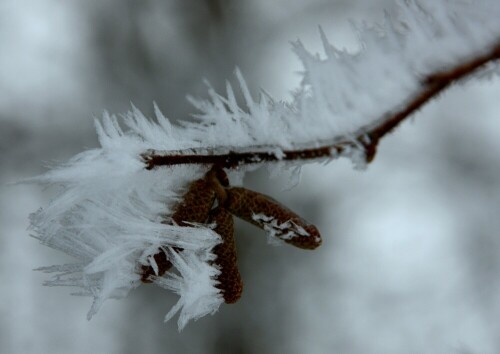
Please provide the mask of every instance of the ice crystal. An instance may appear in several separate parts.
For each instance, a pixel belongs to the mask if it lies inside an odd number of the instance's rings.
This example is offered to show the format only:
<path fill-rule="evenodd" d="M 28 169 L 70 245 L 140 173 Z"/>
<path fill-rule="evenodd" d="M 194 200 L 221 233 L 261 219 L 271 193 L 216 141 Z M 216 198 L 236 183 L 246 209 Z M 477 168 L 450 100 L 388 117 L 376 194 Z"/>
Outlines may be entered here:
<path fill-rule="evenodd" d="M 421 79 L 430 73 L 449 67 L 489 48 L 500 41 L 500 2 L 496 1 L 439 1 L 403 2 L 396 17 L 387 16 L 381 26 L 359 26 L 360 52 L 350 53 L 333 47 L 321 31 L 325 55 L 311 54 L 299 40 L 292 46 L 304 65 L 303 79 L 291 102 L 281 102 L 262 92 L 258 100 L 253 98 L 240 72 L 235 71 L 243 103 L 239 103 L 234 89 L 229 83 L 224 96 L 209 88 L 209 100 L 189 98 L 198 112 L 194 117 L 196 121 L 173 124 L 155 107 L 156 121 L 148 120 L 136 107 L 120 120 L 106 113 L 96 124 L 100 147 L 80 153 L 68 162 L 30 181 L 58 186 L 59 192 L 49 205 L 30 216 L 34 236 L 47 246 L 60 250 L 74 257 L 75 263 L 39 268 L 46 272 L 57 274 L 45 284 L 79 287 L 77 294 L 93 296 L 94 302 L 88 314 L 91 318 L 107 298 L 121 298 L 140 284 L 140 265 L 151 265 L 152 256 L 160 247 L 166 250 L 178 273 L 170 272 L 154 281 L 157 285 L 177 292 L 181 299 L 168 314 L 167 320 L 180 310 L 179 327 L 183 327 L 188 321 L 216 311 L 221 302 L 221 296 L 213 281 L 218 271 L 211 263 L 213 248 L 221 239 L 211 228 L 202 225 L 187 227 L 166 223 L 180 197 L 190 182 L 202 176 L 209 167 L 177 166 L 166 169 L 146 170 L 140 155 L 149 149 L 162 150 L 203 149 L 211 153 L 247 150 L 259 146 L 281 157 L 282 150 L 305 145 L 314 146 L 341 136 L 349 138 L 357 129 L 399 108 L 421 87 Z M 362 165 L 360 152 L 353 148 L 343 153 Z M 183 248 L 183 253 L 171 252 L 174 247 Z M 245 170 L 237 171 L 240 181 Z M 281 225 L 271 225 L 272 233 Z M 488 73 L 499 70 L 490 67 Z"/>

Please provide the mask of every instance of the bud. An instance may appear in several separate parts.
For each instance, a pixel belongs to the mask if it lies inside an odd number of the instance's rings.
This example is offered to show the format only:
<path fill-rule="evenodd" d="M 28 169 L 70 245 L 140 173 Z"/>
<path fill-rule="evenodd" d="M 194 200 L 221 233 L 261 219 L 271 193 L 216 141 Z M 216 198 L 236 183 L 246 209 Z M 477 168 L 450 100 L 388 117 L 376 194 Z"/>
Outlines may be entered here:
<path fill-rule="evenodd" d="M 292 245 L 304 249 L 314 249 L 321 245 L 321 237 L 317 228 L 296 214 L 292 211 L 270 197 L 241 187 L 227 188 L 227 198 L 225 206 L 227 210 L 236 216 L 259 227 L 269 233 L 270 235 L 275 236 Z"/>
<path fill-rule="evenodd" d="M 222 243 L 215 246 L 213 251 L 217 258 L 215 262 L 219 267 L 221 272 L 216 279 L 220 282 L 217 286 L 222 292 L 225 302 L 229 304 L 234 303 L 241 297 L 243 286 L 237 263 L 237 254 L 233 226 L 233 217 L 226 209 L 222 208 L 215 209 L 209 220 L 216 223 L 214 231 L 222 237 Z"/>

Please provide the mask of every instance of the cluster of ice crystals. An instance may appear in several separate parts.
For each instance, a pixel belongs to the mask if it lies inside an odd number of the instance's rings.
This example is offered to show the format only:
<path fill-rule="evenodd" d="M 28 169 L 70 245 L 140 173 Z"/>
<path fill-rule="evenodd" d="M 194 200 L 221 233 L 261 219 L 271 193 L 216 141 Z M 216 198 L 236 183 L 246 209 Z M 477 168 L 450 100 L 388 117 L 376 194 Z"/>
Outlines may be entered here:
<path fill-rule="evenodd" d="M 274 237 L 283 240 L 290 240 L 295 237 L 302 236 L 310 236 L 310 234 L 302 227 L 290 220 L 281 223 L 273 217 L 262 214 L 253 214 L 252 219 L 260 224 L 267 233 L 271 241 Z"/>
<path fill-rule="evenodd" d="M 178 323 L 181 329 L 189 319 L 217 311 L 221 301 L 214 280 L 219 271 L 209 262 L 213 259 L 212 248 L 220 242 L 220 237 L 208 226 L 181 227 L 162 223 L 171 212 L 171 207 L 178 199 L 187 181 L 200 177 L 204 171 L 193 168 L 180 167 L 172 170 L 146 171 L 139 161 L 127 165 L 125 160 L 109 167 L 105 163 L 92 166 L 94 154 L 86 152 L 74 159 L 72 164 L 52 171 L 37 179 L 41 182 L 54 183 L 60 186 L 59 195 L 46 207 L 31 215 L 31 226 L 35 237 L 48 246 L 62 251 L 74 257 L 76 263 L 39 268 L 43 271 L 56 274 L 45 284 L 51 286 L 72 286 L 81 288 L 74 294 L 91 296 L 95 299 L 88 315 L 89 320 L 97 311 L 107 298 L 121 298 L 140 284 L 140 265 L 150 265 L 152 257 L 160 247 L 166 249 L 169 255 L 176 254 L 169 251 L 174 247 L 183 249 L 182 256 L 177 256 L 171 261 L 179 274 L 171 273 L 168 279 L 169 288 L 176 290 L 180 297 L 177 307 L 183 305 L 183 311 Z M 165 279 L 158 278 L 154 282 L 163 287 Z M 106 159 L 106 148 L 101 148 L 101 158 Z"/>
<path fill-rule="evenodd" d="M 450 67 L 487 50 L 500 41 L 500 24 L 496 17 L 490 15 L 500 13 L 499 1 L 479 0 L 474 2 L 450 0 L 405 1 L 399 8 L 399 14 L 392 16 L 387 15 L 383 24 L 377 26 L 361 25 L 355 28 L 360 40 L 360 51 L 353 53 L 338 49 L 329 43 L 326 34 L 320 31 L 324 49 L 323 55 L 310 53 L 299 40 L 292 47 L 304 65 L 303 79 L 291 102 L 281 102 L 262 91 L 256 100 L 251 95 L 241 73 L 237 70 L 236 75 L 243 104 L 238 102 L 234 88 L 228 82 L 225 94 L 218 93 L 209 87 L 209 99 L 188 98 L 198 111 L 195 122 L 187 122 L 173 129 L 178 148 L 207 148 L 214 152 L 231 150 L 242 151 L 262 146 L 279 156 L 281 150 L 330 142 L 336 138 L 349 139 L 360 128 L 400 108 L 422 88 L 422 79 L 428 75 Z M 352 157 L 357 166 L 361 166 L 360 153 L 354 148 L 344 157 Z"/>
<path fill-rule="evenodd" d="M 303 81 L 296 91 L 292 102 L 279 102 L 263 93 L 256 101 L 250 93 L 240 72 L 236 72 L 244 105 L 239 104 L 232 86 L 228 83 L 225 95 L 220 95 L 210 88 L 208 100 L 189 98 L 197 110 L 196 121 L 173 124 L 155 107 L 156 121 L 148 120 L 136 107 L 119 121 L 108 114 L 95 124 L 101 147 L 80 153 L 68 162 L 31 181 L 57 186 L 60 190 L 51 203 L 31 216 L 31 225 L 35 237 L 48 246 L 74 256 L 75 263 L 41 268 L 44 272 L 57 273 L 47 284 L 79 287 L 77 294 L 93 296 L 94 301 L 88 317 L 96 313 L 106 299 L 123 297 L 140 283 L 139 269 L 141 265 L 152 265 L 151 256 L 161 247 L 166 250 L 177 272 L 169 272 L 165 277 L 154 279 L 157 285 L 177 292 L 181 298 L 168 315 L 167 320 L 180 310 L 179 326 L 183 327 L 188 321 L 216 311 L 222 300 L 214 280 L 218 271 L 212 264 L 212 249 L 221 239 L 210 228 L 201 226 L 185 227 L 164 224 L 190 182 L 204 175 L 206 167 L 184 166 L 146 171 L 140 155 L 150 149 L 161 150 L 204 149 L 212 153 L 272 146 L 271 151 L 280 156 L 283 150 L 305 145 L 314 146 L 342 137 L 348 137 L 362 126 L 402 106 L 421 86 L 421 79 L 428 74 L 449 67 L 486 50 L 500 41 L 500 2 L 491 0 L 463 1 L 441 0 L 437 1 L 403 2 L 396 17 L 387 16 L 384 24 L 377 27 L 363 25 L 358 30 L 361 46 L 359 53 L 350 53 L 332 47 L 323 32 L 324 56 L 309 53 L 299 41 L 294 44 L 294 50 L 304 64 Z M 361 165 L 363 156 L 354 147 L 346 154 Z M 269 232 L 278 233 L 283 227 L 268 220 Z M 171 252 L 174 247 L 183 248 L 183 253 Z M 279 236 L 293 238 L 293 233 Z M 255 215 L 261 220 L 266 216 Z"/>
<path fill-rule="evenodd" d="M 206 252 L 202 256 L 184 252 L 178 253 L 170 249 L 168 253 L 173 264 L 179 270 L 180 276 L 172 273 L 167 273 L 165 277 L 155 279 L 155 283 L 162 287 L 173 291 L 181 296 L 178 302 L 169 312 L 165 317 L 165 321 L 171 319 L 176 313 L 180 311 L 178 325 L 180 330 L 185 326 L 190 319 L 197 319 L 208 314 L 214 314 L 220 305 L 224 300 L 218 288 L 216 288 L 217 282 L 214 278 L 218 275 L 220 271 L 211 266 L 208 262 L 215 260 L 213 254 Z"/>

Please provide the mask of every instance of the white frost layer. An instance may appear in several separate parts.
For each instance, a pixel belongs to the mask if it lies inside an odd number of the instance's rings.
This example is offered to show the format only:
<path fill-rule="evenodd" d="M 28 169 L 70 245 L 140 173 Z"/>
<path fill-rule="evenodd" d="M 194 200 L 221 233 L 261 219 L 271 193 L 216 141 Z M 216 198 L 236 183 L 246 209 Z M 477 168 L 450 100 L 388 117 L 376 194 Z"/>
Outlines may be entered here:
<path fill-rule="evenodd" d="M 207 262 L 215 260 L 214 254 L 206 253 L 202 256 L 184 252 L 178 253 L 170 249 L 168 253 L 174 266 L 179 270 L 180 276 L 172 273 L 167 273 L 165 277 L 159 278 L 155 278 L 154 282 L 161 287 L 174 291 L 181 296 L 178 302 L 169 312 L 165 317 L 165 321 L 169 320 L 180 310 L 180 315 L 178 321 L 179 330 L 182 330 L 190 319 L 197 319 L 208 314 L 214 314 L 224 301 L 219 289 L 216 288 L 217 282 L 214 278 L 221 272 L 211 266 Z"/>
<path fill-rule="evenodd" d="M 58 273 L 46 285 L 76 286 L 82 289 L 75 294 L 94 296 L 94 302 L 88 314 L 89 319 L 97 312 L 104 301 L 109 298 L 123 298 L 132 289 L 140 285 L 140 265 L 150 265 L 151 256 L 161 247 L 170 252 L 173 247 L 183 248 L 182 257 L 189 265 L 175 259 L 171 262 L 181 275 L 169 275 L 168 285 L 181 296 L 176 309 L 181 308 L 180 328 L 188 321 L 216 311 L 221 303 L 218 289 L 214 285 L 218 270 L 209 263 L 213 259 L 212 248 L 220 242 L 220 237 L 208 227 L 183 227 L 161 224 L 171 212 L 170 207 L 180 196 L 173 191 L 184 191 L 186 181 L 200 177 L 203 172 L 192 168 L 182 168 L 147 171 L 140 165 L 108 160 L 108 166 L 102 160 L 106 160 L 106 149 L 102 148 L 95 164 L 95 153 L 82 153 L 67 166 L 50 172 L 38 179 L 43 182 L 54 182 L 62 187 L 59 194 L 48 207 L 31 215 L 31 225 L 35 237 L 45 244 L 73 256 L 77 261 L 73 264 L 45 267 L 38 269 L 50 273 Z"/>
<path fill-rule="evenodd" d="M 278 220 L 271 216 L 267 216 L 263 214 L 253 214 L 252 219 L 260 224 L 264 230 L 268 234 L 270 242 L 273 243 L 273 239 L 277 238 L 283 240 L 290 240 L 296 237 L 305 236 L 310 236 L 310 234 L 302 227 L 289 220 L 279 224 Z"/>
<path fill-rule="evenodd" d="M 194 117 L 197 121 L 172 125 L 155 106 L 157 124 L 149 121 L 135 108 L 125 116 L 124 121 L 129 130 L 125 133 L 113 119 L 105 115 L 102 125 L 96 122 L 102 146 L 115 150 L 119 149 L 133 157 L 147 149 L 164 150 L 176 150 L 192 148 L 206 148 L 212 151 L 234 149 L 244 150 L 257 145 L 274 146 L 273 152 L 279 157 L 281 149 L 290 149 L 298 145 L 313 145 L 340 137 L 347 138 L 359 128 L 399 108 L 422 87 L 421 80 L 427 75 L 450 67 L 484 52 L 500 41 L 500 1 L 493 0 L 461 1 L 453 0 L 422 0 L 418 2 L 408 1 L 401 5 L 397 17 L 387 15 L 383 24 L 376 26 L 360 25 L 357 29 L 361 50 L 356 53 L 350 53 L 336 48 L 329 43 L 325 34 L 321 32 L 324 48 L 324 55 L 309 53 L 299 40 L 293 44 L 294 50 L 304 64 L 303 79 L 291 102 L 281 102 L 264 93 L 256 101 L 252 96 L 240 72 L 235 71 L 244 105 L 238 104 L 233 87 L 228 83 L 225 94 L 221 95 L 209 88 L 209 100 L 188 98 L 199 112 Z M 357 159 L 360 155 L 353 149 L 352 153 Z M 498 72 L 496 67 L 487 73 Z"/>
<path fill-rule="evenodd" d="M 179 326 L 183 327 L 187 321 L 216 311 L 222 299 L 213 282 L 218 270 L 210 265 L 211 249 L 221 240 L 210 228 L 169 226 L 160 223 L 172 213 L 172 209 L 189 183 L 207 172 L 202 167 L 184 166 L 146 171 L 139 155 L 149 149 L 162 150 L 177 150 L 193 148 L 244 150 L 256 145 L 274 145 L 273 152 L 279 157 L 281 150 L 304 144 L 315 145 L 342 135 L 347 137 L 360 127 L 398 108 L 420 89 L 420 80 L 428 74 L 454 65 L 483 52 L 500 41 L 500 0 L 459 1 L 427 0 L 418 2 L 409 1 L 401 5 L 398 19 L 387 16 L 384 24 L 377 27 L 362 26 L 358 31 L 362 49 L 358 53 L 350 54 L 333 47 L 322 33 L 325 56 L 314 55 L 306 51 L 300 41 L 293 45 L 304 65 L 303 80 L 292 102 L 279 102 L 264 94 L 257 101 L 252 97 L 240 73 L 236 73 L 244 100 L 244 106 L 238 105 L 233 88 L 228 83 L 225 97 L 209 89 L 210 100 L 189 99 L 200 112 L 195 116 L 199 121 L 172 125 L 156 107 L 156 123 L 147 119 L 135 108 L 124 117 L 122 127 L 115 117 L 105 114 L 102 120 L 95 122 L 101 148 L 82 152 L 68 162 L 31 181 L 59 186 L 60 192 L 49 205 L 30 216 L 34 235 L 45 244 L 73 256 L 76 260 L 74 264 L 40 268 L 45 271 L 59 273 L 46 284 L 81 287 L 79 294 L 94 296 L 94 303 L 89 313 L 89 318 L 97 311 L 105 299 L 122 297 L 139 284 L 138 270 L 160 246 L 166 249 L 179 273 L 154 280 L 158 285 L 178 292 L 181 298 L 167 318 L 180 311 Z M 353 149 L 347 155 L 359 160 L 360 152 Z M 177 256 L 171 252 L 174 246 L 185 250 Z M 489 72 L 499 72 L 494 66 Z"/>

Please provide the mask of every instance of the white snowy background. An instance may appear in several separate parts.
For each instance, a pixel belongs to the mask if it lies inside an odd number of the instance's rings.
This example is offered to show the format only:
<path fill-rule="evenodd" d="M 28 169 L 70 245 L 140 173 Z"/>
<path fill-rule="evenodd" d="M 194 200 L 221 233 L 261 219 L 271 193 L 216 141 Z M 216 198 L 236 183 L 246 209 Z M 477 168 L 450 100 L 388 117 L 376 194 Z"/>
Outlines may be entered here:
<path fill-rule="evenodd" d="M 382 141 L 377 158 L 367 171 L 357 172 L 347 160 L 337 160 L 327 166 L 311 165 L 304 167 L 302 182 L 293 190 L 285 191 L 288 180 L 270 179 L 264 170 L 247 176 L 246 187 L 271 195 L 319 226 L 324 244 L 313 252 L 269 245 L 263 232 L 239 222 L 236 235 L 245 290 L 242 299 L 235 305 L 221 307 L 218 313 L 195 322 L 178 334 L 175 322 L 162 323 L 164 315 L 177 300 L 176 296 L 153 286 L 142 286 L 121 301 L 108 301 L 90 323 L 85 318 L 92 299 L 68 296 L 70 289 L 42 287 L 46 275 L 31 270 L 40 266 L 67 262 L 71 259 L 42 245 L 28 236 L 28 214 L 50 201 L 51 193 L 37 186 L 12 186 L 7 183 L 45 172 L 45 166 L 64 161 L 84 149 L 98 146 L 92 120 L 105 109 L 120 114 L 130 109 L 130 101 L 149 116 L 155 100 L 166 116 L 184 118 L 194 111 L 183 97 L 207 95 L 201 79 L 206 78 L 220 91 L 238 65 L 254 94 L 261 86 L 275 97 L 290 98 L 290 90 L 298 86 L 300 63 L 290 50 L 289 41 L 300 38 L 309 50 L 320 50 L 321 44 L 316 25 L 321 25 L 334 45 L 350 48 L 358 46 L 348 20 L 381 20 L 384 8 L 391 10 L 392 1 L 330 1 L 312 0 L 246 1 L 210 0 L 197 2 L 169 1 L 146 1 L 68 2 L 1 0 L 0 5 L 0 353 L 322 353 L 391 353 L 414 352 L 439 353 L 495 353 L 500 351 L 499 325 L 500 305 L 500 242 L 498 238 L 500 201 L 499 80 L 475 82 L 451 90 L 416 115 L 400 129 Z"/>

